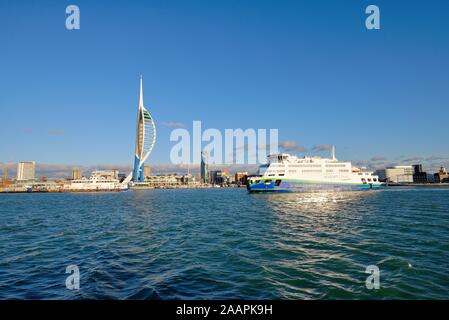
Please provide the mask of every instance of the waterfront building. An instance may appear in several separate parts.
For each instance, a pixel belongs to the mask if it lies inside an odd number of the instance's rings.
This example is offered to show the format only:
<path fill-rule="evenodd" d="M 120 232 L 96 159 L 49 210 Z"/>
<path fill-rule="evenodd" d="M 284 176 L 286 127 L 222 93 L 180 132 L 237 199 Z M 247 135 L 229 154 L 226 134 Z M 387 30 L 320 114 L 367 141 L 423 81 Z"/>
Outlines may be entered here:
<path fill-rule="evenodd" d="M 416 183 L 428 183 L 427 172 L 424 172 L 421 164 L 417 164 L 412 166 L 414 171 L 413 176 L 413 182 Z"/>
<path fill-rule="evenodd" d="M 436 183 L 449 183 L 449 174 L 447 171 L 444 167 L 441 167 L 439 171 L 439 172 L 434 174 L 434 178 Z"/>
<path fill-rule="evenodd" d="M 379 181 L 384 182 L 386 181 L 386 169 L 379 169 L 375 171 L 375 175 L 377 175 L 379 179 Z"/>
<path fill-rule="evenodd" d="M 1 180 L 0 181 L 0 187 L 4 187 L 9 186 L 10 182 L 11 182 L 9 178 L 8 177 L 8 167 L 5 163 L 3 166 L 3 176 Z"/>
<path fill-rule="evenodd" d="M 148 176 L 147 181 L 148 185 L 156 187 L 159 186 L 171 186 L 178 185 L 179 183 L 178 177 L 175 175 L 158 175 L 156 176 Z"/>
<path fill-rule="evenodd" d="M 212 184 L 216 184 L 219 185 L 224 184 L 225 179 L 224 174 L 221 170 L 212 170 L 214 171 L 210 171 L 210 181 L 208 181 Z"/>
<path fill-rule="evenodd" d="M 434 174 L 427 173 L 427 183 L 435 183 L 436 181 L 435 182 L 435 178 Z"/>
<path fill-rule="evenodd" d="M 144 185 L 147 186 L 158 188 L 171 187 L 175 187 L 179 186 L 186 185 L 196 184 L 195 178 L 190 174 L 184 175 L 171 174 L 167 175 L 148 176 Z"/>
<path fill-rule="evenodd" d="M 201 154 L 201 159 L 200 172 L 201 182 L 204 183 L 208 183 L 209 181 L 208 162 L 208 155 L 206 151 L 202 151 Z"/>
<path fill-rule="evenodd" d="M 34 161 L 31 161 L 27 162 L 20 162 L 18 163 L 17 172 L 17 181 L 34 180 L 35 178 L 35 163 Z"/>
<path fill-rule="evenodd" d="M 385 178 L 387 182 L 398 183 L 414 183 L 413 178 L 414 170 L 413 166 L 409 165 L 397 165 L 399 166 L 394 166 L 386 168 L 385 171 Z"/>
<path fill-rule="evenodd" d="M 11 179 L 4 177 L 2 179 L 1 177 L 0 183 L 0 187 L 6 187 L 10 185 L 11 183 Z"/>
<path fill-rule="evenodd" d="M 93 172 L 95 172 L 95 176 L 109 180 L 115 180 L 119 179 L 119 170 L 115 169 L 111 169 L 107 170 L 97 170 Z"/>
<path fill-rule="evenodd" d="M 149 166 L 145 166 L 144 169 L 144 176 L 145 178 L 151 176 L 151 168 Z"/>
<path fill-rule="evenodd" d="M 428 183 L 427 173 L 423 171 L 421 163 L 416 165 L 401 165 L 389 167 L 382 169 L 376 170 L 375 174 L 379 177 L 379 181 L 385 182 L 398 183 Z"/>
<path fill-rule="evenodd" d="M 3 166 L 3 179 L 7 179 L 8 177 L 8 166 L 9 165 L 5 164 Z"/>
<path fill-rule="evenodd" d="M 134 168 L 132 176 L 134 182 L 144 182 L 145 179 L 144 164 L 154 147 L 156 140 L 156 130 L 155 125 L 153 119 L 148 110 L 144 107 L 143 96 L 143 91 L 142 76 L 140 82 L 140 90 L 138 110 L 137 120 L 136 139 L 136 143 L 134 163 Z"/>
<path fill-rule="evenodd" d="M 210 178 L 209 182 L 212 184 L 221 185 L 230 184 L 231 181 L 230 180 L 229 171 L 227 170 L 213 170 L 215 171 L 210 171 L 210 175 L 209 173 Z"/>
<path fill-rule="evenodd" d="M 235 177 L 235 183 L 239 185 L 245 185 L 247 183 L 248 173 L 246 172 L 236 172 Z"/>
<path fill-rule="evenodd" d="M 183 175 L 181 178 L 181 183 L 184 184 L 192 184 L 196 183 L 196 180 L 194 176 L 189 173 L 187 175 Z"/>
<path fill-rule="evenodd" d="M 82 171 L 78 168 L 74 168 L 72 171 L 72 180 L 74 180 L 81 179 L 82 175 Z"/>

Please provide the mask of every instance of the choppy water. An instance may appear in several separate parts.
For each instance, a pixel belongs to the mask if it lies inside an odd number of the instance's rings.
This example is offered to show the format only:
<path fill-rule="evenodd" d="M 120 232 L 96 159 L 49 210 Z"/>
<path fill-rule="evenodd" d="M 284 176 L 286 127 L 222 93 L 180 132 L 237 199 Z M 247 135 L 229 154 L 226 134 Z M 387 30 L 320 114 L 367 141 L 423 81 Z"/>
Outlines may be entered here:
<path fill-rule="evenodd" d="M 248 194 L 242 189 L 176 190 L 153 190 L 122 193 L 62 194 L 0 194 L 0 298 L 43 299 L 117 298 L 122 299 L 266 299 L 449 299 L 449 188 L 418 188 L 413 189 L 390 189 L 382 191 L 305 194 Z M 81 275 L 79 292 L 65 289 L 66 265 L 79 265 Z M 380 290 L 368 290 L 365 286 L 367 265 L 377 265 L 380 270 Z"/>

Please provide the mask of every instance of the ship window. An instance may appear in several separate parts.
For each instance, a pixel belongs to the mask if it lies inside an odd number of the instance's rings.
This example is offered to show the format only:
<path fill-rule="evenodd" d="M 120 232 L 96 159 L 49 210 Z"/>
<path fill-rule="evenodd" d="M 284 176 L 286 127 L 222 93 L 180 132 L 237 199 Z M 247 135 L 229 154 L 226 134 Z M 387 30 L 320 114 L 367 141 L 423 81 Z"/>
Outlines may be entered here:
<path fill-rule="evenodd" d="M 265 184 L 269 184 L 273 181 L 270 179 L 266 180 L 265 179 Z"/>
<path fill-rule="evenodd" d="M 368 178 L 368 182 L 371 182 L 371 178 Z"/>
<path fill-rule="evenodd" d="M 275 176 L 275 174 L 270 174 L 267 176 Z"/>
<path fill-rule="evenodd" d="M 276 180 L 275 182 L 275 186 L 280 186 L 281 182 L 281 180 Z"/>
<path fill-rule="evenodd" d="M 260 182 L 260 180 L 256 180 L 255 182 L 256 184 Z"/>
<path fill-rule="evenodd" d="M 279 174 L 279 176 L 284 176 L 286 174 Z"/>
<path fill-rule="evenodd" d="M 377 178 L 373 178 L 373 181 L 376 182 L 377 182 Z"/>

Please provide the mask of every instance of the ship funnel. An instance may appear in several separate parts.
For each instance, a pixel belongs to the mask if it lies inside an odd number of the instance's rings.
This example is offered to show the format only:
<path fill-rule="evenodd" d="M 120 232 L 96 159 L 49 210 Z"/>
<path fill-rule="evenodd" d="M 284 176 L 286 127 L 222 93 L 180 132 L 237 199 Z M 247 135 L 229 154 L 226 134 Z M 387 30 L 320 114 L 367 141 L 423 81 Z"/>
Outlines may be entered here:
<path fill-rule="evenodd" d="M 335 145 L 332 145 L 331 152 L 331 156 L 332 160 L 336 160 L 335 151 Z"/>

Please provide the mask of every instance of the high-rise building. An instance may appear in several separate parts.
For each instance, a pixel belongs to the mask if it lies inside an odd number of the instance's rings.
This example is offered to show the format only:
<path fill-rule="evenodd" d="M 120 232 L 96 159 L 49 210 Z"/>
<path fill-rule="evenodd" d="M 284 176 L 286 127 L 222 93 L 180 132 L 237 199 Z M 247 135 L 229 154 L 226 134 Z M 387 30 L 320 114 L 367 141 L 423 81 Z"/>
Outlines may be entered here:
<path fill-rule="evenodd" d="M 151 168 L 149 166 L 145 166 L 144 169 L 144 175 L 145 177 L 149 177 L 151 174 Z"/>
<path fill-rule="evenodd" d="M 202 151 L 201 154 L 201 159 L 200 172 L 201 182 L 204 183 L 208 183 L 209 181 L 208 162 L 208 155 L 206 151 Z"/>
<path fill-rule="evenodd" d="M 82 178 L 82 171 L 78 168 L 74 168 L 72 171 L 72 180 L 78 180 Z"/>
<path fill-rule="evenodd" d="M 8 177 L 8 166 L 9 165 L 5 164 L 3 166 L 3 175 L 1 179 L 0 180 L 0 186 L 5 187 L 3 186 L 8 186 L 10 182 L 10 179 Z"/>
<path fill-rule="evenodd" d="M 412 166 L 414 170 L 413 177 L 413 182 L 416 183 L 428 183 L 428 177 L 427 172 L 424 172 L 422 168 L 422 164 L 417 164 Z"/>
<path fill-rule="evenodd" d="M 143 99 L 143 93 L 142 76 L 140 82 L 140 91 L 137 121 L 136 143 L 134 164 L 133 177 L 133 182 L 143 182 L 145 179 L 144 167 L 145 169 L 144 163 L 147 159 L 151 153 L 156 141 L 156 130 L 154 122 L 152 117 L 148 111 L 144 106 Z"/>
<path fill-rule="evenodd" d="M 35 178 L 35 163 L 36 162 L 33 161 L 29 162 L 20 162 L 18 163 L 17 174 L 17 180 L 23 181 L 26 180 L 34 180 Z"/>

